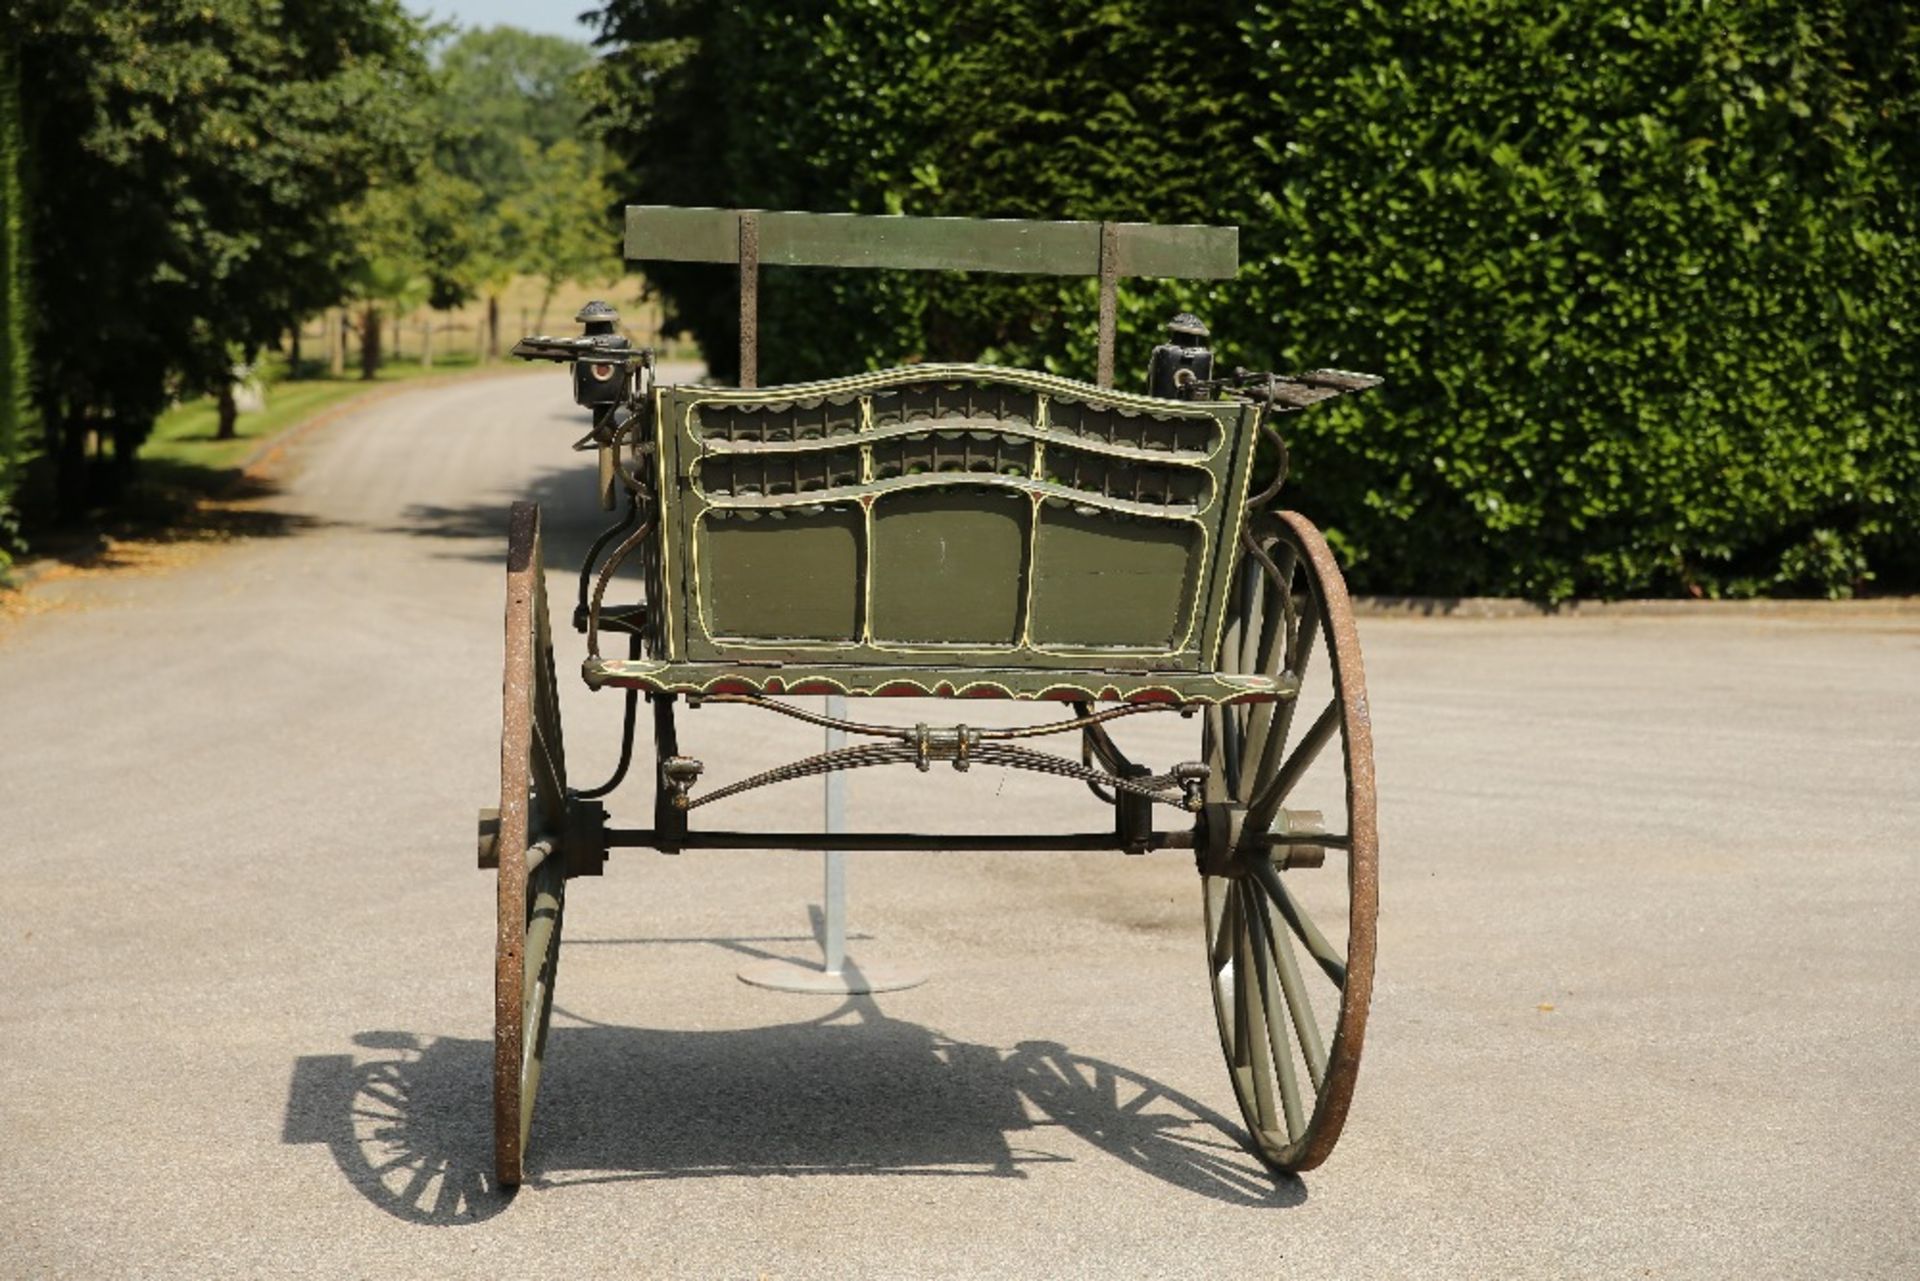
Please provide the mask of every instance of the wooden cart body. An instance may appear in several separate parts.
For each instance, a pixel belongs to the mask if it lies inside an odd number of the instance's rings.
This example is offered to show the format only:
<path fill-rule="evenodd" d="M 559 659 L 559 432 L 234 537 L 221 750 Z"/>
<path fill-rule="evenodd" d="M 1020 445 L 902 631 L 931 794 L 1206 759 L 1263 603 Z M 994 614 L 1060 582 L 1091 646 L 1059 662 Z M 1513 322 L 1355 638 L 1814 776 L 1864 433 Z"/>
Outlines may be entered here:
<path fill-rule="evenodd" d="M 1214 671 L 1226 590 L 1239 538 L 1259 409 L 1240 402 L 1183 403 L 1126 395 L 1046 375 L 974 366 L 931 365 L 771 390 L 659 387 L 652 398 L 657 534 L 646 553 L 652 583 L 644 660 L 590 662 L 587 680 L 669 693 L 944 695 L 1090 700 L 1219 701 L 1275 692 L 1271 678 Z"/>
<path fill-rule="evenodd" d="M 652 352 L 631 346 L 603 304 L 583 310 L 584 337 L 524 339 L 515 354 L 571 363 L 577 402 L 592 407 L 602 505 L 625 511 L 586 554 L 572 620 L 586 636 L 586 684 L 626 691 L 621 763 L 599 787 L 568 784 L 537 508 L 516 504 L 510 524 L 501 806 L 482 814 L 481 865 L 497 869 L 495 1135 L 500 1180 L 520 1182 L 547 1032 L 568 880 L 601 872 L 612 849 L 1192 850 L 1202 881 L 1208 968 L 1223 1049 L 1254 1150 L 1279 1169 L 1304 1170 L 1324 1159 L 1345 1122 L 1371 989 L 1377 860 L 1370 730 L 1363 672 L 1347 594 L 1326 542 L 1303 516 L 1264 510 L 1286 479 L 1280 416 L 1378 381 L 1337 371 L 1214 374 L 1202 324 L 1176 316 L 1142 395 L 1112 389 L 1116 284 L 1123 275 L 1231 276 L 1237 253 L 1233 229 L 640 208 L 628 210 L 628 258 L 736 262 L 741 292 L 741 386 L 656 385 Z M 1100 355 L 1094 383 L 986 365 L 924 364 L 784 387 L 756 387 L 758 275 L 763 263 L 1087 274 L 1100 278 Z M 693 812 L 754 788 L 831 771 L 934 762 L 1034 770 L 1087 784 L 1113 811 L 1112 830 L 1069 834 L 725 831 L 692 823 Z M 842 728 L 865 741 L 701 792 L 702 761 L 682 751 L 675 709 L 717 700 Z M 1035 700 L 1066 705 L 1065 720 L 1015 729 L 857 724 L 787 701 L 815 694 Z M 1197 758 L 1156 771 L 1129 758 L 1107 727 L 1119 717 L 1164 710 L 1204 713 Z M 616 826 L 603 800 L 627 781 L 642 698 L 652 719 L 651 825 Z M 1331 764 L 1344 823 L 1287 805 L 1304 775 Z M 1313 874 L 1344 886 L 1337 929 L 1322 929 L 1289 879 Z M 1079 760 L 1026 746 L 1049 732 L 1079 739 Z M 604 653 L 607 636 L 625 636 L 625 655 Z M 1184 825 L 1156 825 L 1170 807 Z"/>

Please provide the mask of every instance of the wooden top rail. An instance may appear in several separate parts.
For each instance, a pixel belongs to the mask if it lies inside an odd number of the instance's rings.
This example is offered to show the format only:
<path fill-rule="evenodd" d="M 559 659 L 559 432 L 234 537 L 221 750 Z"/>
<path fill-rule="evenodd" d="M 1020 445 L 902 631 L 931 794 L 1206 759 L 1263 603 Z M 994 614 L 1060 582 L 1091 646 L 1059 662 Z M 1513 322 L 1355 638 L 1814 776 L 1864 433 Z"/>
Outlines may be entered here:
<path fill-rule="evenodd" d="M 741 386 L 752 387 L 757 381 L 757 278 L 760 265 L 974 271 L 1021 274 L 1097 276 L 1100 281 L 1099 386 L 1112 386 L 1117 279 L 1123 276 L 1221 279 L 1233 277 L 1238 267 L 1238 228 L 1083 221 L 985 220 L 630 205 L 626 211 L 625 257 L 635 261 L 735 262 L 740 266 Z"/>

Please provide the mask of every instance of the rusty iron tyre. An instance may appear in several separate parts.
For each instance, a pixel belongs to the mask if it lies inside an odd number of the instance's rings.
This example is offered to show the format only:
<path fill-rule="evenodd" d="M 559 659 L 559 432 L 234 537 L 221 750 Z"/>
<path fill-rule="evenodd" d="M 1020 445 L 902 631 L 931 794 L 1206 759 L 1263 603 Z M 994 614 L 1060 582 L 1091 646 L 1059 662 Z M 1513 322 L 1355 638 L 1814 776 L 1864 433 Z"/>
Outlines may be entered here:
<path fill-rule="evenodd" d="M 1202 741 L 1211 772 L 1206 809 L 1197 833 L 1209 970 L 1221 1044 L 1254 1151 L 1279 1171 L 1300 1172 L 1321 1164 L 1336 1143 L 1348 1112 L 1360 1060 L 1373 977 L 1378 890 L 1374 768 L 1365 676 L 1348 593 L 1326 541 L 1310 521 L 1286 511 L 1255 524 L 1226 613 L 1220 670 L 1292 673 L 1301 680 L 1299 696 L 1289 701 L 1209 709 Z"/>
<path fill-rule="evenodd" d="M 501 788 L 497 850 L 497 919 L 495 987 L 494 1129 L 496 1174 L 502 1187 L 520 1185 L 551 1012 L 565 894 L 563 843 L 567 827 L 566 773 L 541 547 L 539 508 L 532 503 L 515 503 L 509 521 Z"/>

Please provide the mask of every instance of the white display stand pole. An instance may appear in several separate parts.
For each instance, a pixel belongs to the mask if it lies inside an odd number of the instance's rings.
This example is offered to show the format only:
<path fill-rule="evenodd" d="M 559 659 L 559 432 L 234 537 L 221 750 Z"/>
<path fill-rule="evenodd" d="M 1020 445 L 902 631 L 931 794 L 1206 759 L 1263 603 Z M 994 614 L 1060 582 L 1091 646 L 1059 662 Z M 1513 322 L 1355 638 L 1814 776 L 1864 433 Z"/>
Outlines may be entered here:
<path fill-rule="evenodd" d="M 846 876 L 844 851 L 832 850 L 825 852 L 821 943 L 824 955 L 821 967 L 775 959 L 756 962 L 741 969 L 739 977 L 748 984 L 783 991 L 848 995 L 900 990 L 925 982 L 925 974 L 868 960 L 857 962 L 846 956 Z M 836 770 L 825 774 L 825 831 L 830 834 L 846 832 L 847 773 Z M 845 720 L 847 709 L 844 695 L 828 695 L 825 714 L 832 719 Z M 826 731 L 826 751 L 834 751 L 846 745 L 846 731 L 830 726 Z"/>

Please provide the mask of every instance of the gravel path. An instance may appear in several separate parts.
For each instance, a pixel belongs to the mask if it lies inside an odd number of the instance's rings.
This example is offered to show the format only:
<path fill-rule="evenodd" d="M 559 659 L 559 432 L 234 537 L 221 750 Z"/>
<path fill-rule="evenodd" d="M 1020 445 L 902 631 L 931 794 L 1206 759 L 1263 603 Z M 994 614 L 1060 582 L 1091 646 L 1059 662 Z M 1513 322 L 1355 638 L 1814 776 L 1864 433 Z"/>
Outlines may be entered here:
<path fill-rule="evenodd" d="M 1356 1105 L 1340 1149 L 1305 1180 L 1274 1180 L 1242 1151 L 1204 987 L 1196 884 L 1184 856 L 854 856 L 854 954 L 924 967 L 926 986 L 851 1003 L 755 990 L 735 978 L 751 958 L 811 956 L 817 855 L 617 853 L 605 879 L 575 886 L 528 1188 L 509 1200 L 490 1187 L 488 1121 L 492 882 L 472 867 L 472 815 L 496 787 L 504 508 L 517 496 L 541 498 L 563 567 L 596 526 L 578 416 L 553 373 L 448 384 L 389 396 L 295 444 L 262 536 L 158 573 L 46 584 L 59 608 L 0 625 L 0 1189 L 0 1275 L 28 1277 L 919 1277 L 1910 1277 L 1920 1274 L 1920 924 L 1920 615 L 1432 620 L 1376 617 L 1362 623 L 1380 756 L 1383 902 L 1378 989 Z M 851 779 L 855 825 L 1038 828 L 1103 822 L 1084 790 L 984 769 L 965 776 L 871 771 Z M 817 729 L 713 707 L 686 719 L 691 748 L 729 775 L 815 749 Z M 598 775 L 612 758 L 619 704 L 569 681 L 563 698 L 576 774 Z M 740 824 L 813 822 L 817 783 L 744 797 Z M 1155 759 L 1193 753 L 1170 717 Z M 643 819 L 632 792 L 614 797 L 615 817 Z"/>

